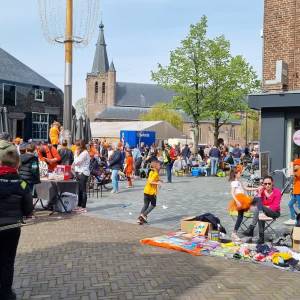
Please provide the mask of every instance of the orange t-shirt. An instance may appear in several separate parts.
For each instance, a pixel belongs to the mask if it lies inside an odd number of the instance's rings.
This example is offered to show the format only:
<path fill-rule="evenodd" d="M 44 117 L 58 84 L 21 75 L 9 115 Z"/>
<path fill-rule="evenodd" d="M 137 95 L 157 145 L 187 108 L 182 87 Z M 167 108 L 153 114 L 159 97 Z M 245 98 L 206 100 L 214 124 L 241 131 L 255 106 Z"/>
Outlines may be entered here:
<path fill-rule="evenodd" d="M 125 162 L 126 166 L 126 170 L 125 171 L 126 175 L 130 175 L 128 176 L 132 175 L 133 169 L 133 157 L 127 157 Z"/>
<path fill-rule="evenodd" d="M 89 153 L 91 158 L 92 157 L 93 157 L 98 154 L 98 152 L 95 147 L 90 147 Z"/>
<path fill-rule="evenodd" d="M 298 169 L 298 170 L 294 172 L 294 181 L 293 190 L 293 194 L 297 195 L 300 194 L 300 169 Z"/>

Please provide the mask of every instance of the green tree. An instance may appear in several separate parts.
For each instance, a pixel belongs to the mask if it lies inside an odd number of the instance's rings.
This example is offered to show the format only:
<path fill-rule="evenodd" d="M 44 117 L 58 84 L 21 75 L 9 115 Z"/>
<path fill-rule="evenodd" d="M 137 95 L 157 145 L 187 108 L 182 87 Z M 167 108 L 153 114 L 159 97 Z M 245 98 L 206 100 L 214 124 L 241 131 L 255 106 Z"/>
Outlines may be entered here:
<path fill-rule="evenodd" d="M 260 117 L 258 112 L 253 110 L 250 110 L 245 113 L 244 113 L 242 118 L 243 118 L 241 125 L 241 136 L 245 138 L 245 141 L 249 142 L 254 141 L 258 141 L 260 137 Z"/>
<path fill-rule="evenodd" d="M 84 117 L 86 114 L 87 110 L 86 105 L 87 105 L 86 100 L 86 98 L 81 98 L 77 100 L 75 104 L 76 114 L 77 118 L 81 117 L 80 116 Z"/>
<path fill-rule="evenodd" d="M 165 121 L 169 123 L 179 130 L 182 130 L 183 124 L 183 120 L 180 114 L 174 110 L 170 108 L 167 104 L 163 103 L 158 103 L 152 107 L 147 113 L 140 115 L 140 119 L 144 121 Z"/>
<path fill-rule="evenodd" d="M 152 79 L 165 88 L 173 90 L 176 94 L 173 100 L 173 106 L 178 109 L 182 109 L 193 121 L 195 146 L 196 148 L 199 140 L 199 129 L 200 121 L 206 118 L 214 120 L 214 135 L 215 143 L 217 143 L 220 127 L 230 120 L 233 113 L 239 111 L 245 111 L 247 106 L 244 100 L 247 94 L 259 85 L 256 75 L 251 66 L 245 60 L 242 56 L 237 56 L 233 57 L 230 53 L 230 43 L 222 35 L 211 40 L 207 36 L 207 19 L 204 15 L 199 23 L 190 26 L 190 31 L 188 36 L 181 42 L 181 46 L 170 52 L 170 62 L 168 66 L 163 66 L 158 63 L 158 70 L 152 73 Z"/>

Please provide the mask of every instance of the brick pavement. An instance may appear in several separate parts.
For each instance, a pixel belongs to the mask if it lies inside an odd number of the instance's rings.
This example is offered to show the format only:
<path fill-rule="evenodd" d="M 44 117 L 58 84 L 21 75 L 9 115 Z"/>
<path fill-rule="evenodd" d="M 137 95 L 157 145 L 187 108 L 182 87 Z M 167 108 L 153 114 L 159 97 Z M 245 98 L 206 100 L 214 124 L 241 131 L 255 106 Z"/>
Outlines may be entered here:
<path fill-rule="evenodd" d="M 246 299 L 299 299 L 300 289 L 298 274 L 283 271 L 254 264 L 235 262 L 221 258 L 201 257 L 194 257 L 190 255 L 158 248 L 139 245 L 139 239 L 164 233 L 162 229 L 146 226 L 141 226 L 86 216 L 71 216 L 67 218 L 53 217 L 45 219 L 42 215 L 37 224 L 30 225 L 23 228 L 16 264 L 15 286 L 20 299 L 73 299 L 89 300 L 98 299 Z"/>
<path fill-rule="evenodd" d="M 184 216 L 199 215 L 206 212 L 211 212 L 218 216 L 227 230 L 231 232 L 234 224 L 227 211 L 228 203 L 231 198 L 230 191 L 230 185 L 227 178 L 205 177 L 174 177 L 174 183 L 170 184 L 164 184 L 158 196 L 157 207 L 149 216 L 149 222 L 151 226 L 172 230 L 178 229 L 180 219 Z M 97 216 L 103 218 L 117 220 L 121 220 L 130 223 L 135 223 L 141 209 L 143 202 L 143 192 L 144 180 L 136 180 L 134 189 L 126 190 L 125 182 L 121 182 L 120 194 L 112 195 L 108 192 L 104 192 L 103 198 L 97 198 L 91 194 L 88 203 L 88 207 L 89 215 Z M 281 223 L 288 219 L 288 197 L 285 196 L 281 206 L 282 208 L 280 219 L 275 223 L 275 228 L 282 230 L 288 229 Z"/>

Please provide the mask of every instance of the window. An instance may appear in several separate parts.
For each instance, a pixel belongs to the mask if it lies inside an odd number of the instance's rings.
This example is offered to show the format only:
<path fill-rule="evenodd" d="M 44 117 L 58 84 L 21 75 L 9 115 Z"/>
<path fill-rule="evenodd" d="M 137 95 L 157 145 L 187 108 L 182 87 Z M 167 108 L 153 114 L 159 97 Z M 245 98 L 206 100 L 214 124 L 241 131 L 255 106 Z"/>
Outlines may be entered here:
<path fill-rule="evenodd" d="M 3 105 L 12 106 L 16 106 L 16 87 L 15 85 L 3 84 L 3 102 L 2 100 Z"/>
<path fill-rule="evenodd" d="M 44 101 L 44 90 L 40 89 L 35 89 L 35 101 L 45 102 Z"/>
<path fill-rule="evenodd" d="M 32 139 L 38 141 L 43 141 L 48 140 L 49 122 L 49 116 L 48 114 L 40 113 L 32 113 Z"/>
<path fill-rule="evenodd" d="M 95 85 L 95 92 L 97 95 L 98 91 L 98 82 L 96 82 Z"/>
<path fill-rule="evenodd" d="M 106 93 L 105 92 L 105 82 L 103 82 L 102 85 L 102 94 Z"/>

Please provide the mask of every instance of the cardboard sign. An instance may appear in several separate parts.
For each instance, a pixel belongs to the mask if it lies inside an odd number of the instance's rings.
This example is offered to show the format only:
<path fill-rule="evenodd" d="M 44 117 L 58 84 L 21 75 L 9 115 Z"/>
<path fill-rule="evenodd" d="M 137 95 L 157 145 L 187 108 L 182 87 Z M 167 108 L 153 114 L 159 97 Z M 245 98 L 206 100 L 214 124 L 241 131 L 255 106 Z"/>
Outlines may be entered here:
<path fill-rule="evenodd" d="M 209 227 L 209 223 L 205 222 L 200 222 L 198 221 L 194 226 L 192 233 L 193 236 L 203 236 L 207 235 Z"/>
<path fill-rule="evenodd" d="M 212 227 L 210 223 L 203 222 L 194 220 L 190 220 L 196 217 L 194 216 L 189 216 L 191 217 L 186 217 L 182 219 L 181 220 L 181 231 L 192 234 L 195 226 L 196 225 L 200 223 L 204 223 L 208 224 L 207 233 L 206 233 L 207 235 L 209 231 L 212 230 Z M 197 235 L 199 235 L 198 233 Z"/>
<path fill-rule="evenodd" d="M 300 252 L 300 227 L 295 227 L 294 226 L 292 235 L 293 245 L 293 250 L 297 252 Z"/>

